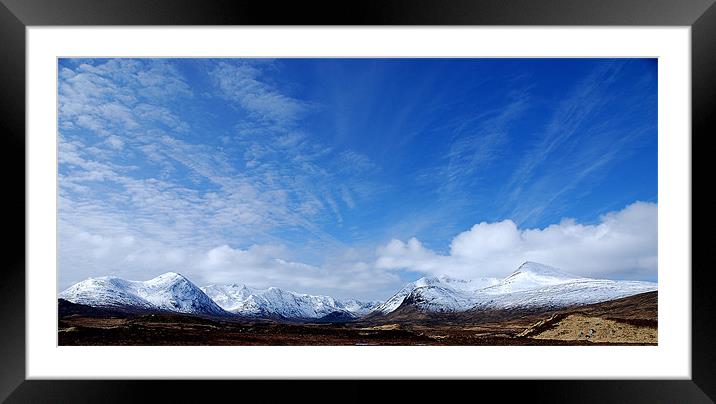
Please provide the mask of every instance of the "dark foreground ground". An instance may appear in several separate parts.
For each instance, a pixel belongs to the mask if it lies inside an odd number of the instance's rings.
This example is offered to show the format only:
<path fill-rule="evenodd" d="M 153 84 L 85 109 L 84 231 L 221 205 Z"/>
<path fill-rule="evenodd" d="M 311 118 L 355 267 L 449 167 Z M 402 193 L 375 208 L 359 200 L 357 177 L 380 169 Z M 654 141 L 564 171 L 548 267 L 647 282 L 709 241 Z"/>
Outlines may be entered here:
<path fill-rule="evenodd" d="M 412 322 L 405 311 L 395 318 L 368 319 L 358 322 L 331 324 L 291 323 L 272 321 L 231 320 L 167 314 L 129 313 L 94 309 L 65 302 L 60 303 L 58 345 L 494 345 L 652 345 L 657 343 L 657 293 L 651 292 L 605 303 L 558 311 L 494 313 L 488 315 L 444 316 L 415 316 Z"/>

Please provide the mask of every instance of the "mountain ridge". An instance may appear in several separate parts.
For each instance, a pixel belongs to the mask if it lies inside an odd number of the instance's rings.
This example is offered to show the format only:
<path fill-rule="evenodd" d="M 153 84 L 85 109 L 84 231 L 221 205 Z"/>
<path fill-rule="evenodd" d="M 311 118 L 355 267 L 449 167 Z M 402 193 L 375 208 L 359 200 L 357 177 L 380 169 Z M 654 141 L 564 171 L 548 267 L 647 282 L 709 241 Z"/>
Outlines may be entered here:
<path fill-rule="evenodd" d="M 273 287 L 262 289 L 254 288 L 241 283 L 215 284 L 199 287 L 178 273 L 168 272 L 146 281 L 129 281 L 113 276 L 90 278 L 71 286 L 57 296 L 73 303 L 97 307 L 127 309 L 146 311 L 156 310 L 188 314 L 232 316 L 286 320 L 341 322 L 389 315 L 400 308 L 405 311 L 408 306 L 425 313 L 453 313 L 484 310 L 520 310 L 549 309 L 597 303 L 657 290 L 657 284 L 652 282 L 597 279 L 575 276 L 556 268 L 534 262 L 526 261 L 505 278 L 481 278 L 469 280 L 453 278 L 444 275 L 424 277 L 407 284 L 384 302 L 366 302 L 354 299 L 336 299 L 330 296 L 304 294 Z"/>
<path fill-rule="evenodd" d="M 226 310 L 230 312 L 250 317 L 275 316 L 292 319 L 320 319 L 329 316 L 336 319 L 341 318 L 346 319 L 359 317 L 368 312 L 377 302 L 365 302 L 354 299 L 340 300 L 329 296 L 304 294 L 273 287 L 264 289 L 252 288 L 245 285 L 233 283 L 235 284 L 212 284 L 202 288 L 204 292 Z"/>
<path fill-rule="evenodd" d="M 90 278 L 73 285 L 57 296 L 73 303 L 82 304 L 95 307 L 114 308 L 136 308 L 140 310 L 148 310 L 165 311 L 189 314 L 223 316 L 228 313 L 220 307 L 199 288 L 182 275 L 174 272 L 168 272 L 146 281 L 129 281 L 113 276 Z"/>
<path fill-rule="evenodd" d="M 372 316 L 387 315 L 394 311 L 411 305 L 420 311 L 442 313 L 461 312 L 473 310 L 501 310 L 547 308 L 555 308 L 597 303 L 641 293 L 657 290 L 657 283 L 638 281 L 620 281 L 588 278 L 573 275 L 559 269 L 527 260 L 508 276 L 502 279 L 483 279 L 487 286 L 472 290 L 452 287 L 451 282 L 443 282 L 444 278 L 434 277 L 426 278 L 410 283 L 368 314 Z M 420 282 L 428 278 L 430 282 Z"/>

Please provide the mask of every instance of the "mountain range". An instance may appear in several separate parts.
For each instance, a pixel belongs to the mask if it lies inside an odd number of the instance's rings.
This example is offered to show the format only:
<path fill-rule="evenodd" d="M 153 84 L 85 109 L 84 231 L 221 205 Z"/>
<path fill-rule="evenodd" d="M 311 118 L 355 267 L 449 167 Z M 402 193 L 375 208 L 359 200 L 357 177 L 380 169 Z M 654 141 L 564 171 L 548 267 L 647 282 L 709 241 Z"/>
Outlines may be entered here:
<path fill-rule="evenodd" d="M 363 316 L 379 303 L 354 300 L 340 300 L 327 296 L 317 296 L 292 292 L 273 287 L 266 289 L 258 289 L 239 284 L 218 285 L 214 284 L 200 288 L 183 276 L 177 273 L 169 272 L 147 281 L 130 281 L 111 276 L 91 278 L 78 283 L 61 292 L 58 297 L 72 303 L 101 308 L 140 312 L 171 312 L 210 316 L 236 316 L 256 318 L 307 320 L 322 319 L 328 321 L 345 321 Z"/>
<path fill-rule="evenodd" d="M 341 318 L 349 319 L 363 316 L 380 302 L 363 302 L 356 300 L 339 300 L 329 296 L 320 296 L 296 293 L 273 287 L 266 289 L 255 289 L 242 284 L 217 285 L 213 284 L 208 286 L 201 288 L 204 293 L 227 311 L 244 316 L 253 317 L 279 317 L 293 319 L 317 319 L 329 316 L 336 319 Z"/>
<path fill-rule="evenodd" d="M 374 311 L 385 315 L 408 303 L 424 311 L 431 312 L 456 312 L 480 309 L 511 309 L 556 308 L 583 305 L 612 300 L 641 293 L 657 290 L 657 284 L 652 282 L 634 281 L 621 281 L 578 277 L 548 266 L 532 262 L 525 262 L 515 271 L 504 279 L 482 279 L 468 281 L 450 278 L 445 276 L 424 278 L 407 285 L 384 303 L 376 307 Z"/>
<path fill-rule="evenodd" d="M 170 272 L 144 282 L 124 280 L 116 277 L 91 278 L 76 284 L 60 293 L 58 297 L 73 303 L 102 308 L 119 308 L 132 311 L 159 311 L 211 316 L 231 316 L 296 320 L 348 321 L 364 317 L 386 316 L 401 308 L 409 307 L 425 313 L 451 313 L 482 310 L 505 309 L 547 309 L 592 304 L 657 290 L 657 283 L 638 281 L 621 281 L 578 277 L 548 266 L 532 262 L 525 262 L 505 279 L 487 278 L 467 280 L 451 278 L 446 276 L 428 277 L 409 283 L 384 302 L 365 302 L 357 300 L 341 300 L 328 296 L 319 296 L 297 293 L 276 288 L 258 289 L 241 284 L 213 284 L 200 288 L 180 274 Z"/>

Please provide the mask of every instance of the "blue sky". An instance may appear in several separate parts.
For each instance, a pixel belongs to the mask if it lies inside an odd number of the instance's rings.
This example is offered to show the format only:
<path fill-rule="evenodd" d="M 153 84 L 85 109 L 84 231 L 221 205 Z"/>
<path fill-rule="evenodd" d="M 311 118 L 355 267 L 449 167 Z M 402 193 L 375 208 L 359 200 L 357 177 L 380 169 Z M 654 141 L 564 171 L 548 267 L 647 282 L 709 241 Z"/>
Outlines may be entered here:
<path fill-rule="evenodd" d="M 443 274 L 459 277 L 505 276 L 522 260 L 532 259 L 586 276 L 656 280 L 657 131 L 657 60 L 649 59 L 60 59 L 58 69 L 59 119 L 59 261 L 60 289 L 89 276 L 115 275 L 142 280 L 172 269 L 199 283 L 234 282 L 350 297 L 383 298 L 401 284 L 421 276 Z"/>

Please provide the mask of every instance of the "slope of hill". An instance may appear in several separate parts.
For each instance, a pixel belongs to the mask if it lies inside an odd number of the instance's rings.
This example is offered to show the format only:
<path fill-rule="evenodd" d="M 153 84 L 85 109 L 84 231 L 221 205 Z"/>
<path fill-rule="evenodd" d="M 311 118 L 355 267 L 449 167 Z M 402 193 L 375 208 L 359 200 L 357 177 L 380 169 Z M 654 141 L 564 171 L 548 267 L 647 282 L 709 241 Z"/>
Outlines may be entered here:
<path fill-rule="evenodd" d="M 656 344 L 658 340 L 658 292 L 654 291 L 600 303 L 583 306 L 567 310 L 561 310 L 531 325 L 516 336 L 541 340 L 584 341 L 599 343 L 643 343 Z"/>

